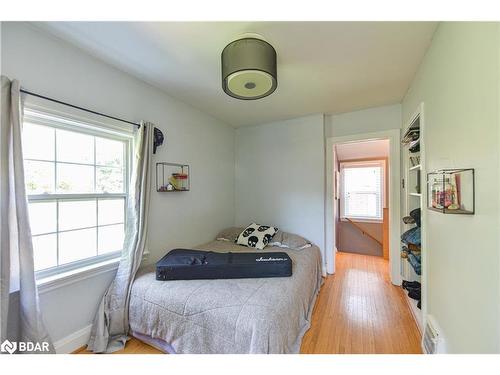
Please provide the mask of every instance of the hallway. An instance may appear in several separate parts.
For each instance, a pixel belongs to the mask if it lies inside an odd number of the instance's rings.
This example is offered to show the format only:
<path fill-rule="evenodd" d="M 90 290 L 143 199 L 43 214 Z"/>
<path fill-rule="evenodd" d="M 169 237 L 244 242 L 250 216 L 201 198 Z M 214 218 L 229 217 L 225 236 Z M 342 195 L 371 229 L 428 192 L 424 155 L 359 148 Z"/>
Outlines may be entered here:
<path fill-rule="evenodd" d="M 312 326 L 303 339 L 301 353 L 384 354 L 410 354 L 421 353 L 419 332 L 411 314 L 402 289 L 391 284 L 388 272 L 388 261 L 380 257 L 338 252 L 336 258 L 336 274 L 327 278 L 318 298 L 312 317 Z"/>

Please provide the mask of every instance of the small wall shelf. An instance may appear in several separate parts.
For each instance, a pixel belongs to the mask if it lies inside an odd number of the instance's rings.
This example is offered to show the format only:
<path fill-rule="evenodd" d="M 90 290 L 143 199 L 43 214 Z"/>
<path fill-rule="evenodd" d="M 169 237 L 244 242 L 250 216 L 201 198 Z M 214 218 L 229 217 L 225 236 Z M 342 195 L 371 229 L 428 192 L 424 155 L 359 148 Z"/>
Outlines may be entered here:
<path fill-rule="evenodd" d="M 427 174 L 427 187 L 428 191 L 427 198 L 427 209 L 438 212 L 445 214 L 458 214 L 473 215 L 475 212 L 475 180 L 473 167 L 463 169 L 444 169 L 431 172 Z"/>
<path fill-rule="evenodd" d="M 171 192 L 190 191 L 190 167 L 186 164 L 182 164 L 163 162 L 156 162 L 156 188 L 157 192 Z"/>

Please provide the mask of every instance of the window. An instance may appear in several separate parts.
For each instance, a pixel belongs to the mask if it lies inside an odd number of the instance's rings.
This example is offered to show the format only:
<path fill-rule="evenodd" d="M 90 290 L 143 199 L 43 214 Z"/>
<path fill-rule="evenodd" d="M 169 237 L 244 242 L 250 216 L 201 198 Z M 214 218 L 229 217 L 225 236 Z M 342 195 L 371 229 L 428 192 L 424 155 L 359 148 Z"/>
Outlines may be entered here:
<path fill-rule="evenodd" d="M 23 144 L 26 191 L 28 197 L 34 254 L 35 271 L 43 275 L 49 275 L 103 261 L 118 256 L 123 246 L 128 188 L 130 136 L 112 131 L 108 131 L 91 123 L 82 123 L 29 111 L 25 111 L 23 130 Z"/>
<path fill-rule="evenodd" d="M 345 218 L 369 221 L 378 221 L 382 220 L 382 211 L 384 195 L 384 161 L 371 161 L 369 162 L 359 162 L 341 163 L 341 198 L 340 202 L 341 218 Z"/>

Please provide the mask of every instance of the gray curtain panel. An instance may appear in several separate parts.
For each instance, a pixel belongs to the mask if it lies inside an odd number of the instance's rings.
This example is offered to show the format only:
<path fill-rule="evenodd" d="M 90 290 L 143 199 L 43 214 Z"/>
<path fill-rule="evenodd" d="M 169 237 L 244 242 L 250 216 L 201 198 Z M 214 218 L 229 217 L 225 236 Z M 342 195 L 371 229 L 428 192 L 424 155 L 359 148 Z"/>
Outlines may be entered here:
<path fill-rule="evenodd" d="M 122 349 L 125 345 L 129 328 L 128 317 L 129 300 L 131 288 L 135 275 L 141 263 L 144 250 L 146 246 L 149 208 L 151 191 L 151 178 L 154 124 L 148 123 L 142 123 L 136 133 L 134 142 L 135 156 L 127 210 L 127 220 L 124 247 L 116 276 L 102 299 L 94 320 L 87 349 L 99 353 L 105 352 L 109 353 Z"/>
<path fill-rule="evenodd" d="M 0 139 L 0 239 L 0 310 L 1 332 L 0 343 L 7 339 L 12 342 L 20 341 L 38 343 L 48 342 L 49 352 L 55 352 L 52 343 L 42 320 L 34 271 L 33 249 L 25 188 L 23 157 L 21 137 L 23 113 L 19 81 L 10 81 L 7 77 L 1 76 L 1 83 L 0 126 L 1 130 Z"/>

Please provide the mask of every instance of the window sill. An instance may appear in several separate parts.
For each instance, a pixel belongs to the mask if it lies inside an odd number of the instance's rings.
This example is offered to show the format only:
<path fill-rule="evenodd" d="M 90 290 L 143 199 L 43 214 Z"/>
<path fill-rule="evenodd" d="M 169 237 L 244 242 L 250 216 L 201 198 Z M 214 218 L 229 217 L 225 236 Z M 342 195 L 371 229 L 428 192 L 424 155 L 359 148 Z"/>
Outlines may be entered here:
<path fill-rule="evenodd" d="M 120 260 L 120 256 L 76 269 L 41 278 L 36 280 L 39 294 L 43 294 L 56 289 L 108 272 L 117 271 Z M 151 253 L 145 252 L 143 255 L 143 261 L 147 259 Z"/>
<path fill-rule="evenodd" d="M 350 218 L 349 217 L 350 221 L 357 223 L 367 223 L 380 224 L 384 223 L 382 219 L 376 219 L 358 218 Z M 347 218 L 341 218 L 340 221 L 344 222 L 348 222 Z"/>

